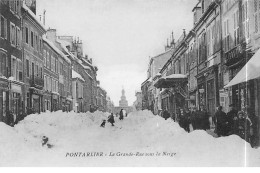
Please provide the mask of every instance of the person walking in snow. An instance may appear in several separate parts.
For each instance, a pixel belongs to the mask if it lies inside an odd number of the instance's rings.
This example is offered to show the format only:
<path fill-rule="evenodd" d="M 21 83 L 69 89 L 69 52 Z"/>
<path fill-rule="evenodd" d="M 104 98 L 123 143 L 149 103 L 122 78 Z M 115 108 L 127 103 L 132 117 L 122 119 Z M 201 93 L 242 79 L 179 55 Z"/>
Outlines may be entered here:
<path fill-rule="evenodd" d="M 201 119 L 202 118 L 201 122 L 202 120 L 202 129 L 206 131 L 206 130 L 210 129 L 209 115 L 205 108 L 206 107 L 202 107 L 202 112 L 201 110 L 202 115 Z"/>
<path fill-rule="evenodd" d="M 110 122 L 113 127 L 115 122 L 113 113 L 111 113 L 108 118 L 108 122 Z"/>
<path fill-rule="evenodd" d="M 124 118 L 123 109 L 121 109 L 119 115 L 119 120 L 123 120 Z"/>
<path fill-rule="evenodd" d="M 226 129 L 227 119 L 226 113 L 222 111 L 222 106 L 219 106 L 217 112 L 215 114 L 216 119 L 217 123 L 217 128 L 216 126 L 217 130 L 216 131 L 218 136 L 221 137 L 219 136 L 223 136 L 227 135 L 225 133 L 226 130 L 224 129 Z"/>
<path fill-rule="evenodd" d="M 229 135 L 234 134 L 234 123 L 237 118 L 238 114 L 238 111 L 235 109 L 233 104 L 231 104 L 230 106 L 229 104 L 230 110 L 227 114 L 227 128 L 226 128 L 228 136 Z"/>
<path fill-rule="evenodd" d="M 191 114 L 190 112 L 191 116 L 191 122 L 193 130 L 196 130 L 197 128 L 196 123 L 197 125 L 196 120 L 196 109 L 194 106 L 191 110 Z"/>

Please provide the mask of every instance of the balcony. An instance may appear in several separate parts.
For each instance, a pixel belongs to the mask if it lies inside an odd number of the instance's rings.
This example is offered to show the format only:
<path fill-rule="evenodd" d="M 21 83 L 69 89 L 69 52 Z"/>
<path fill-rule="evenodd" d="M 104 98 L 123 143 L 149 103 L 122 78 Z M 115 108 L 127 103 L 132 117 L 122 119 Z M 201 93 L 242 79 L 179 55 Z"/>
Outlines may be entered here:
<path fill-rule="evenodd" d="M 41 90 L 44 88 L 44 79 L 39 77 L 40 76 L 31 76 L 30 79 L 30 86 L 33 87 L 34 87 Z"/>

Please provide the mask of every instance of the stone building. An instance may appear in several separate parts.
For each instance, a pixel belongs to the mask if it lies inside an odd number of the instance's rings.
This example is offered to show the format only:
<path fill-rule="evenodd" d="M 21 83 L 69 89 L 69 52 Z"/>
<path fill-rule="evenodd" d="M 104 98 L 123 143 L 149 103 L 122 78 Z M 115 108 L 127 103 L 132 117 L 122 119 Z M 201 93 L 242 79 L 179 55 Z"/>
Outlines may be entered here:
<path fill-rule="evenodd" d="M 13 120 L 17 121 L 23 117 L 25 105 L 24 106 L 25 101 L 24 98 L 25 94 L 24 81 L 23 62 L 22 49 L 23 45 L 22 44 L 22 10 L 21 12 L 22 0 L 18 0 L 16 1 L 1 1 L 0 4 L 0 67 L 0 120 L 8 123 L 10 118 L 8 114 L 11 110 L 14 115 Z"/>
<path fill-rule="evenodd" d="M 23 62 L 25 78 L 24 79 L 26 93 L 25 94 L 25 105 L 28 114 L 33 113 L 31 112 L 39 113 L 43 111 L 43 93 L 44 95 L 43 87 L 44 89 L 43 69 L 44 65 L 43 60 L 43 48 L 42 37 L 46 32 L 44 25 L 40 22 L 32 11 L 23 2 L 22 7 L 22 11 L 23 19 L 22 17 L 23 33 L 23 44 L 22 42 L 23 50 L 23 55 L 24 57 Z"/>

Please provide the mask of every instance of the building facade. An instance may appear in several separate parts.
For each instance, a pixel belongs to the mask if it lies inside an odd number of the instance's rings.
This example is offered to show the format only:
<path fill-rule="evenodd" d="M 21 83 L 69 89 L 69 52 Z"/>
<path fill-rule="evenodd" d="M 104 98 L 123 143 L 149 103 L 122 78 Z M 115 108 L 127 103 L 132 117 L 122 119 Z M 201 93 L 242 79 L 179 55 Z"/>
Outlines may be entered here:
<path fill-rule="evenodd" d="M 1 1 L 0 4 L 0 63 L 1 65 L 0 74 L 0 120 L 10 124 L 10 121 L 18 121 L 23 118 L 24 110 L 24 78 L 23 67 L 22 44 L 22 26 L 21 28 L 22 13 L 21 11 L 22 1 L 19 0 L 15 1 Z M 13 117 L 10 117 L 9 112 L 13 114 Z"/>
<path fill-rule="evenodd" d="M 22 44 L 23 48 L 23 55 L 24 59 L 23 60 L 24 70 L 25 78 L 24 76 L 25 89 L 26 93 L 25 94 L 25 105 L 27 114 L 34 113 L 39 113 L 43 111 L 43 93 L 44 95 L 43 87 L 44 89 L 43 69 L 44 65 L 43 60 L 43 46 L 42 37 L 46 32 L 46 30 L 42 23 L 38 21 L 34 13 L 23 3 L 22 6 L 22 11 L 23 19 L 22 17 L 23 33 L 23 40 Z"/>

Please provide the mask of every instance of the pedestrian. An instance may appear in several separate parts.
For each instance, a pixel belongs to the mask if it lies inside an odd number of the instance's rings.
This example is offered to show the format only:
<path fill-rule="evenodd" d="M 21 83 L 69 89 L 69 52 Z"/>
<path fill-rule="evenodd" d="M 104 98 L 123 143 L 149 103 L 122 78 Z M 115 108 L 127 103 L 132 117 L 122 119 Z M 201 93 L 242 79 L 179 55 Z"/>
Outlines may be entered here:
<path fill-rule="evenodd" d="M 250 119 L 246 114 L 244 111 L 239 111 L 238 113 L 238 117 L 235 122 L 235 134 L 236 134 L 248 142 L 250 142 L 250 128 L 252 125 L 252 123 Z"/>
<path fill-rule="evenodd" d="M 124 109 L 121 109 L 119 115 L 119 120 L 123 120 L 124 119 L 123 110 Z"/>
<path fill-rule="evenodd" d="M 189 128 L 190 124 L 190 114 L 189 109 L 185 109 L 184 116 L 184 125 L 183 123 L 184 127 L 184 130 L 188 132 L 189 134 L 190 130 L 190 126 Z"/>
<path fill-rule="evenodd" d="M 196 130 L 197 129 L 196 124 L 197 124 L 196 119 L 196 109 L 194 106 L 191 110 L 191 116 L 190 120 L 191 118 L 191 122 L 193 130 Z"/>
<path fill-rule="evenodd" d="M 185 118 L 183 109 L 180 109 L 180 112 L 179 116 L 180 114 L 179 119 L 179 124 L 181 128 L 184 128 L 185 126 Z"/>
<path fill-rule="evenodd" d="M 202 114 L 201 119 L 202 125 L 202 129 L 205 130 L 205 131 L 210 129 L 209 115 L 205 108 L 206 107 L 202 107 L 202 111 L 201 112 Z"/>
<path fill-rule="evenodd" d="M 166 108 L 163 113 L 163 117 L 166 121 L 169 117 L 170 119 L 170 114 Z"/>
<path fill-rule="evenodd" d="M 222 111 L 222 106 L 219 106 L 217 112 L 215 114 L 216 119 L 217 123 L 217 128 L 216 126 L 217 130 L 216 131 L 218 136 L 220 137 L 221 136 L 226 136 L 225 131 L 226 133 L 226 128 L 227 120 L 226 113 Z"/>
<path fill-rule="evenodd" d="M 108 122 L 110 122 L 113 127 L 115 122 L 113 113 L 111 113 L 108 118 Z"/>
<path fill-rule="evenodd" d="M 230 135 L 234 134 L 234 122 L 237 118 L 238 114 L 238 112 L 235 108 L 233 104 L 230 104 L 229 107 L 229 112 L 227 114 L 227 126 L 226 131 L 227 129 L 227 134 Z"/>
<path fill-rule="evenodd" d="M 12 128 L 14 125 L 14 115 L 11 109 L 9 112 L 8 110 L 8 117 L 7 121 L 8 119 L 7 124 L 10 125 Z"/>

